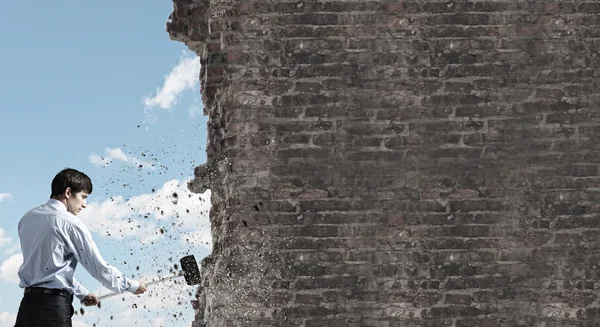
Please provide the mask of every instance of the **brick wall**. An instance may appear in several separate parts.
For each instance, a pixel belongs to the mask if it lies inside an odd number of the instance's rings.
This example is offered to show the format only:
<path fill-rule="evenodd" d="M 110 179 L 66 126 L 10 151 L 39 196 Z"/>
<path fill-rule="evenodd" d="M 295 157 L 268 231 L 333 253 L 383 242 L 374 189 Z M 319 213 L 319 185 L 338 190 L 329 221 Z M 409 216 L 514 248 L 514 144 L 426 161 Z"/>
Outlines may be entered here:
<path fill-rule="evenodd" d="M 335 0 L 325 1 L 175 0 L 175 9 L 167 26 L 172 38 L 184 42 L 202 57 L 201 86 L 208 121 L 208 163 L 197 168 L 190 188 L 198 192 L 211 188 L 213 196 L 212 220 L 214 253 L 202 262 L 203 282 L 197 293 L 200 303 L 195 326 L 409 327 L 596 326 L 600 323 L 599 287 L 600 267 L 600 176 L 600 108 L 600 1 L 379 1 Z"/>

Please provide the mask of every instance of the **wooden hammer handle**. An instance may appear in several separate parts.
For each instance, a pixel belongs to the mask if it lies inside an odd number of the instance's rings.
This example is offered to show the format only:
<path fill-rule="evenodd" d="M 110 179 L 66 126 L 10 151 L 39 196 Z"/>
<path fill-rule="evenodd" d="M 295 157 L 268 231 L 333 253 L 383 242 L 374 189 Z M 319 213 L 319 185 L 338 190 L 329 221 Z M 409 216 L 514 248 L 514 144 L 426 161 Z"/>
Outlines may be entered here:
<path fill-rule="evenodd" d="M 183 276 L 183 271 L 177 273 L 163 277 L 157 280 L 156 280 L 146 283 L 146 286 L 148 286 L 166 281 L 175 278 Z M 116 293 L 111 293 L 103 295 L 98 297 L 98 301 L 115 296 L 116 295 L 122 294 L 123 293 L 119 293 L 115 292 Z"/>

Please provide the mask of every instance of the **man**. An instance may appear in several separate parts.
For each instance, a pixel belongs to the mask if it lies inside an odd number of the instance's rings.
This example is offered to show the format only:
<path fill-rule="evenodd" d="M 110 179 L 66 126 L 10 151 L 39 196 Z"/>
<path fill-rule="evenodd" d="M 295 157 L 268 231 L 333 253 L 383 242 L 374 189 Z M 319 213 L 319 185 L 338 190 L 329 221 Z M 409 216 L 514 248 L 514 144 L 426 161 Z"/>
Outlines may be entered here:
<path fill-rule="evenodd" d="M 142 280 L 137 281 L 129 279 L 116 268 L 110 265 L 103 259 L 86 226 L 76 215 L 86 206 L 86 199 L 92 192 L 92 182 L 88 176 L 74 169 L 64 169 L 55 176 L 51 184 L 51 198 L 47 203 L 31 210 L 22 217 L 17 227 L 24 261 L 18 272 L 20 280 L 19 286 L 25 289 L 18 313 L 15 327 L 72 327 L 71 319 L 74 313 L 72 303 L 74 295 L 87 306 L 98 305 L 98 299 L 73 277 L 77 264 L 81 263 L 90 274 L 110 290 L 121 293 L 127 291 L 139 295 L 146 291 L 146 286 Z"/>

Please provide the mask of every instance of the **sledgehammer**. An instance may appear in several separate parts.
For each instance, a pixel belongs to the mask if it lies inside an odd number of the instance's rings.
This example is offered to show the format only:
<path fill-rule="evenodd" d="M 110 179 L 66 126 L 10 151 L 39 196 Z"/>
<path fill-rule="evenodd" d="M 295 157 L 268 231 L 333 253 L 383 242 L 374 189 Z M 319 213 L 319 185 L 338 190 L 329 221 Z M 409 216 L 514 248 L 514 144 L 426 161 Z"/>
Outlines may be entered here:
<path fill-rule="evenodd" d="M 180 259 L 181 271 L 171 275 L 166 276 L 157 280 L 145 284 L 148 286 L 166 281 L 175 278 L 183 276 L 185 280 L 188 285 L 196 285 L 200 283 L 200 272 L 198 264 L 193 255 L 189 255 Z M 98 301 L 117 295 L 122 293 L 111 293 L 98 297 Z"/>

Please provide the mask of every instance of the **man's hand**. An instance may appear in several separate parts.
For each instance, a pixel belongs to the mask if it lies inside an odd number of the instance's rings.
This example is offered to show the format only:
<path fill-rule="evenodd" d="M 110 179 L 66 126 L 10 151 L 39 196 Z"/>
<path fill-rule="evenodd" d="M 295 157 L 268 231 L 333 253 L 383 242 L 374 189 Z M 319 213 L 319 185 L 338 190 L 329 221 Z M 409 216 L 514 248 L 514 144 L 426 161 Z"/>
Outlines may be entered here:
<path fill-rule="evenodd" d="M 139 281 L 138 279 L 139 285 L 138 289 L 134 292 L 134 294 L 139 295 L 145 293 L 147 289 L 147 287 L 144 280 L 142 279 L 140 279 Z"/>
<path fill-rule="evenodd" d="M 98 300 L 97 296 L 91 293 L 90 292 L 82 301 L 82 303 L 86 306 L 95 306 L 99 303 Z"/>

